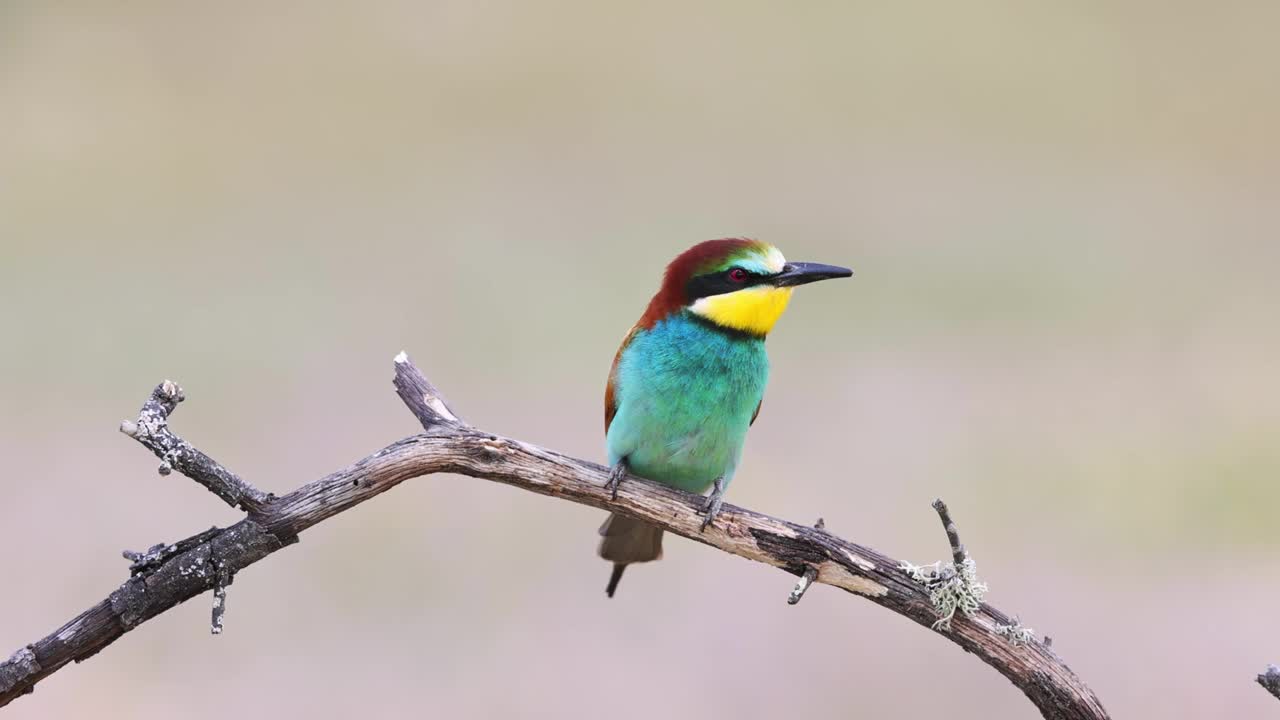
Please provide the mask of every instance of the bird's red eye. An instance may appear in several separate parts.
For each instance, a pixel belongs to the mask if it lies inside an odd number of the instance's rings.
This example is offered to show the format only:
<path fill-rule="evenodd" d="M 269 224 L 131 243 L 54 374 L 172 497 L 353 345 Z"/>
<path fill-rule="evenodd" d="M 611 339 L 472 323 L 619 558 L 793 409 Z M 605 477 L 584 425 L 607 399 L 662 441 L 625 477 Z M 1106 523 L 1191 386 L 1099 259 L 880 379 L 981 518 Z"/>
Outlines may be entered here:
<path fill-rule="evenodd" d="M 729 279 L 737 283 L 741 283 L 746 281 L 748 275 L 746 271 L 741 268 L 734 268 L 728 272 Z"/>

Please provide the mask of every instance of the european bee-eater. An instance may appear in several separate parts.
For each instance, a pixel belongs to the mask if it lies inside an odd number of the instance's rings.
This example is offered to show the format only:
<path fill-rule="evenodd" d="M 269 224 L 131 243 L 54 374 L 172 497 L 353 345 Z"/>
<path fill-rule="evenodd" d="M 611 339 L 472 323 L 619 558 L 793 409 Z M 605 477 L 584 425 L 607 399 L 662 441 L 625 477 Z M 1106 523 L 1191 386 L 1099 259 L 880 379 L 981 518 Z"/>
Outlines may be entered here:
<path fill-rule="evenodd" d="M 759 413 L 769 370 L 764 340 L 787 306 L 795 286 L 826 279 L 852 276 L 848 268 L 815 263 L 787 262 L 776 246 L 746 238 L 704 241 L 681 254 L 668 265 L 661 288 L 621 344 L 610 372 L 605 395 L 606 446 L 611 470 L 609 484 L 614 496 L 626 472 L 690 492 L 713 491 L 705 503 L 703 529 L 712 523 L 721 506 L 723 495 L 736 471 L 747 431 Z M 606 591 L 611 598 L 627 565 L 661 558 L 662 529 L 612 513 L 601 527 L 600 557 L 615 563 Z"/>

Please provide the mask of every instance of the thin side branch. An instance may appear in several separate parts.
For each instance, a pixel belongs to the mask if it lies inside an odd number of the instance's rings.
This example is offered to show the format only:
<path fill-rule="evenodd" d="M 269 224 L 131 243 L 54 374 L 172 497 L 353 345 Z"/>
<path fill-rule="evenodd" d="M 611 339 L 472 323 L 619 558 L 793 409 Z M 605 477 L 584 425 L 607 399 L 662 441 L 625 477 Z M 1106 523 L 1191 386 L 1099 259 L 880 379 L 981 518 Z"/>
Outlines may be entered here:
<path fill-rule="evenodd" d="M 222 633 L 224 628 L 224 617 L 226 608 L 227 588 L 233 580 L 233 575 L 223 567 L 216 568 L 217 574 L 215 580 L 213 603 L 211 617 L 211 634 L 217 635 Z"/>
<path fill-rule="evenodd" d="M 137 421 L 122 421 L 120 428 L 121 432 L 135 439 L 154 453 L 161 460 L 160 475 L 168 475 L 174 469 L 202 485 L 233 507 L 239 507 L 249 513 L 259 510 L 269 497 L 170 431 L 166 421 L 186 395 L 176 383 L 166 380 L 156 387 L 141 409 Z"/>
<path fill-rule="evenodd" d="M 814 580 L 866 598 L 927 628 L 937 620 L 928 593 L 894 559 L 824 531 L 725 504 L 714 525 L 701 532 L 703 498 L 636 478 L 623 484 L 614 501 L 605 487 L 609 469 L 537 446 L 477 430 L 462 422 L 404 354 L 396 358 L 396 389 L 428 432 L 400 440 L 349 466 L 279 497 L 264 496 L 242 482 L 227 482 L 228 472 L 181 440 L 182 458 L 172 464 L 229 502 L 248 507 L 250 516 L 231 527 L 202 532 L 184 541 L 129 555 L 134 575 L 106 598 L 46 637 L 21 649 L 0 665 L 0 707 L 31 691 L 37 682 L 72 661 L 85 660 L 139 624 L 196 595 L 225 586 L 239 572 L 296 540 L 298 533 L 413 478 L 434 473 L 455 473 L 486 479 L 640 519 L 675 534 L 803 577 L 812 570 Z M 1091 690 L 1044 644 L 1031 639 L 1022 644 L 1012 643 L 996 629 L 1015 625 L 1007 615 L 985 603 L 971 616 L 958 616 L 943 637 L 983 660 L 1019 687 L 1049 720 L 1104 720 L 1108 716 Z M 142 442 L 159 455 L 171 451 L 163 421 L 181 396 L 170 382 L 152 394 L 162 413 L 142 414 L 135 432 L 152 440 Z"/>
<path fill-rule="evenodd" d="M 932 506 L 938 514 L 948 538 L 952 552 L 954 565 L 957 569 L 963 566 L 968 557 L 965 547 L 960 540 L 957 529 L 943 500 L 939 498 L 933 501 Z"/>
<path fill-rule="evenodd" d="M 393 383 L 398 395 L 428 432 L 439 426 L 462 426 L 466 425 L 448 406 L 439 390 L 420 372 L 406 353 L 402 351 L 394 358 L 395 372 Z"/>
<path fill-rule="evenodd" d="M 811 565 L 805 569 L 789 596 L 787 601 L 789 605 L 797 605 L 806 593 L 811 585 L 817 580 L 818 572 L 817 567 Z M 825 526 L 824 518 L 819 518 L 814 525 L 815 530 L 822 530 Z"/>

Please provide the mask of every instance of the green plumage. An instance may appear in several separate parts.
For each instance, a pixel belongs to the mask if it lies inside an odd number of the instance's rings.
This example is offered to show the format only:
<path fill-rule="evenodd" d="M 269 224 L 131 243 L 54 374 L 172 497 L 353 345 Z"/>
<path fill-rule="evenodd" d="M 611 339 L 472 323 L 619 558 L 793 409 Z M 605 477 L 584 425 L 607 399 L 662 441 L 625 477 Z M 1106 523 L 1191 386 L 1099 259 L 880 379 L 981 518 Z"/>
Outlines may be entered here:
<path fill-rule="evenodd" d="M 853 271 L 832 265 L 787 262 L 776 248 L 758 241 L 730 238 L 703 242 L 678 255 L 668 266 L 661 287 L 619 350 L 605 390 L 606 443 L 611 470 L 607 486 L 614 496 L 628 472 L 685 491 L 699 493 L 714 488 L 703 506 L 702 531 L 712 526 L 721 508 L 724 493 L 737 468 L 748 429 L 759 410 L 770 370 L 763 340 L 785 308 L 794 287 L 819 280 L 850 276 Z M 615 512 L 601 526 L 600 556 L 614 565 L 605 593 L 612 597 L 627 565 L 661 558 L 663 529 Z"/>
<path fill-rule="evenodd" d="M 610 464 L 625 460 L 633 474 L 691 492 L 704 492 L 719 477 L 727 484 L 737 467 L 748 428 L 762 398 L 768 378 L 769 367 L 763 339 L 718 328 L 684 310 L 656 323 L 651 329 L 639 329 L 621 353 L 613 383 L 618 408 L 606 436 Z"/>

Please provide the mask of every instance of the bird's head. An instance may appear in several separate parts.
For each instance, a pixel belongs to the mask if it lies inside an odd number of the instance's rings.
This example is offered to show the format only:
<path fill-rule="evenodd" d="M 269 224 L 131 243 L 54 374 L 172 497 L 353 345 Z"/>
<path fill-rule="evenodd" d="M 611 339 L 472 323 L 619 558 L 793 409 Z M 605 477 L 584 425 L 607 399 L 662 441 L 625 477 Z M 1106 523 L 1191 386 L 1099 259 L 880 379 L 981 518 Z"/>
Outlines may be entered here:
<path fill-rule="evenodd" d="M 746 239 L 722 239 L 703 242 L 682 253 L 668 265 L 662 287 L 652 300 L 640 324 L 647 327 L 676 311 L 686 310 L 721 327 L 762 337 L 770 331 L 787 306 L 794 287 L 819 280 L 852 276 L 852 270 L 836 266 L 805 262 L 788 262 L 777 248 L 762 241 Z"/>

